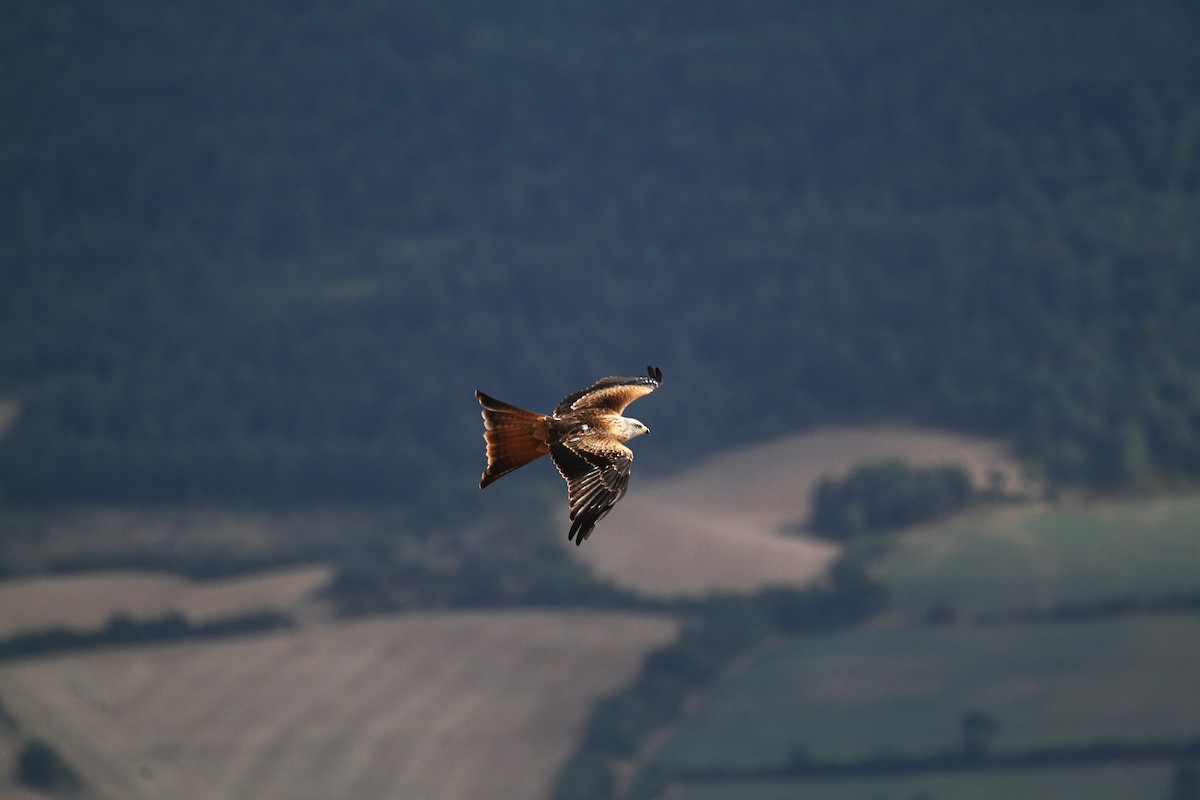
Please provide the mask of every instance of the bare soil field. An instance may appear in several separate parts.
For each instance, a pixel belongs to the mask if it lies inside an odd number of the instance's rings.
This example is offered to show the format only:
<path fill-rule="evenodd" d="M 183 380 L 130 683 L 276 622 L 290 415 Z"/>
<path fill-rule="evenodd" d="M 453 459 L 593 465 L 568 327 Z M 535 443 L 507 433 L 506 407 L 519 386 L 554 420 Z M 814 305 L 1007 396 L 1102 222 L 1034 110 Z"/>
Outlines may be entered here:
<path fill-rule="evenodd" d="M 401 798 L 408 800 L 536 800 L 547 796 L 553 776 L 572 748 L 594 700 L 629 681 L 647 652 L 676 635 L 675 620 L 637 615 L 553 612 L 449 612 L 412 615 L 340 625 L 315 625 L 296 631 L 240 640 L 131 649 L 11 664 L 0 668 L 0 697 L 26 731 L 50 741 L 101 795 L 122 800 L 270 799 Z"/>
<path fill-rule="evenodd" d="M 0 638 L 26 630 L 59 627 L 81 630 L 101 628 L 117 613 L 127 614 L 137 619 L 148 619 L 179 611 L 194 622 L 264 610 L 287 612 L 296 608 L 331 579 L 333 570 L 325 565 L 255 574 L 229 579 L 198 582 L 171 575 L 141 572 L 113 572 L 17 579 L 0 583 Z"/>
<path fill-rule="evenodd" d="M 652 596 L 700 594 L 715 590 L 752 591 L 767 585 L 803 586 L 819 580 L 839 551 L 835 545 L 808 537 L 783 533 L 786 528 L 803 523 L 810 514 L 810 498 L 816 483 L 826 476 L 839 477 L 860 464 L 897 458 L 911 465 L 961 464 L 979 487 L 992 486 L 1014 493 L 1028 490 L 1017 462 L 1000 441 L 944 432 L 893 426 L 832 428 L 803 433 L 720 454 L 670 479 L 639 481 L 584 546 L 577 548 L 578 554 L 599 576 Z"/>

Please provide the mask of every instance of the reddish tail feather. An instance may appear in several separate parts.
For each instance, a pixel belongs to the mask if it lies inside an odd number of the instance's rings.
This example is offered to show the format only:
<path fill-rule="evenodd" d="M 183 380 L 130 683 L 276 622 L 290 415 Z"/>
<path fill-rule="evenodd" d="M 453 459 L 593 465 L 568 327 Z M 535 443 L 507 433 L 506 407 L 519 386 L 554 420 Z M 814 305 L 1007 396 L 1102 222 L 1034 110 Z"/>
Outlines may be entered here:
<path fill-rule="evenodd" d="M 548 453 L 548 417 L 501 402 L 477 390 L 476 395 L 483 409 L 482 414 L 484 421 L 488 463 L 480 482 L 480 489 L 506 474 Z"/>

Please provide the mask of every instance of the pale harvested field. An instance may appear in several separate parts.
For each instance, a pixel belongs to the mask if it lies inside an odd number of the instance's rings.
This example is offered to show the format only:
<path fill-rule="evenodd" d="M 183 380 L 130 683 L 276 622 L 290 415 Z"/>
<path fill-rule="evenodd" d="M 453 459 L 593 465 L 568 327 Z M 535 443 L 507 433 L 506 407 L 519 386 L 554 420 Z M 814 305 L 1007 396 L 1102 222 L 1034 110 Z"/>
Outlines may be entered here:
<path fill-rule="evenodd" d="M 18 579 L 0 583 L 0 638 L 25 630 L 60 626 L 80 630 L 102 628 L 115 613 L 127 614 L 137 619 L 148 619 L 179 611 L 194 622 L 264 610 L 291 611 L 328 582 L 333 574 L 332 567 L 313 566 L 303 568 L 275 571 L 228 579 L 198 582 L 171 575 L 141 572 L 114 572 Z"/>
<path fill-rule="evenodd" d="M 332 798 L 430 800 L 535 800 L 546 797 L 557 769 L 573 748 L 593 701 L 631 680 L 647 650 L 671 640 L 677 627 L 671 619 L 631 615 L 557 612 L 420 614 L 334 626 L 324 625 L 250 639 L 135 649 L 12 664 L 0 668 L 0 696 L 25 728 L 50 741 L 104 796 L 126 800 L 296 800 Z"/>
<path fill-rule="evenodd" d="M 721 454 L 671 479 L 652 481 L 635 479 L 630 492 L 577 553 L 600 576 L 652 596 L 700 594 L 713 590 L 752 591 L 767 585 L 804 586 L 820 579 L 840 550 L 833 545 L 807 537 L 781 533 L 786 528 L 806 521 L 810 513 L 810 496 L 817 482 L 827 476 L 839 477 L 860 464 L 898 458 L 911 465 L 962 464 L 980 487 L 990 484 L 994 472 L 1002 477 L 1002 487 L 1011 492 L 1024 490 L 1019 465 L 1000 441 L 935 431 L 890 426 L 832 428 L 800 434 Z"/>

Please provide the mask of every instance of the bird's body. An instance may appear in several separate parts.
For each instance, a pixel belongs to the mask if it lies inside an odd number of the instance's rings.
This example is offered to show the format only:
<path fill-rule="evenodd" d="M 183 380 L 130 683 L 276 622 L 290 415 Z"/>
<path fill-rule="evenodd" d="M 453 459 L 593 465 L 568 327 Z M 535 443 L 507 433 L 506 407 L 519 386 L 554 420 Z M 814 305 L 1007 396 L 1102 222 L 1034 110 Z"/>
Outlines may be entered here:
<path fill-rule="evenodd" d="M 650 432 L 644 424 L 621 413 L 632 401 L 651 392 L 661 384 L 662 371 L 651 366 L 646 377 L 608 377 L 564 398 L 551 415 L 539 414 L 504 403 L 478 391 L 476 395 L 483 408 L 488 462 L 480 483 L 482 489 L 500 477 L 548 453 L 567 483 L 572 524 L 568 539 L 580 544 L 623 495 L 628 486 L 633 454 L 624 443 L 633 437 Z"/>

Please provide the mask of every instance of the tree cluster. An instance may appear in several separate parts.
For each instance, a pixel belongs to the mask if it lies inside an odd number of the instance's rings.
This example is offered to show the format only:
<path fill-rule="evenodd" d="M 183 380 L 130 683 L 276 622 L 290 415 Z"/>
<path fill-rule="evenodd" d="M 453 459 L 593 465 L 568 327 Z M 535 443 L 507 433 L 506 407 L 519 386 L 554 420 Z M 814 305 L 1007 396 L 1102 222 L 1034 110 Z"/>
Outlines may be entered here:
<path fill-rule="evenodd" d="M 17 783 L 34 790 L 47 793 L 74 793 L 83 785 L 75 771 L 51 745 L 39 739 L 29 739 L 22 748 L 17 758 L 15 777 Z"/>
<path fill-rule="evenodd" d="M 911 467 L 898 460 L 858 466 L 842 479 L 823 478 L 813 491 L 811 528 L 819 534 L 843 541 L 862 533 L 898 529 L 937 518 L 964 508 L 974 499 L 975 494 L 969 474 L 961 466 Z"/>
<path fill-rule="evenodd" d="M 192 623 L 182 613 L 170 612 L 155 618 L 139 620 L 125 614 L 115 614 L 101 630 L 89 631 L 58 627 L 26 631 L 0 639 L 0 660 L 36 657 L 110 647 L 132 646 L 194 638 L 209 638 L 255 634 L 292 626 L 291 618 L 279 612 L 263 610 Z"/>

